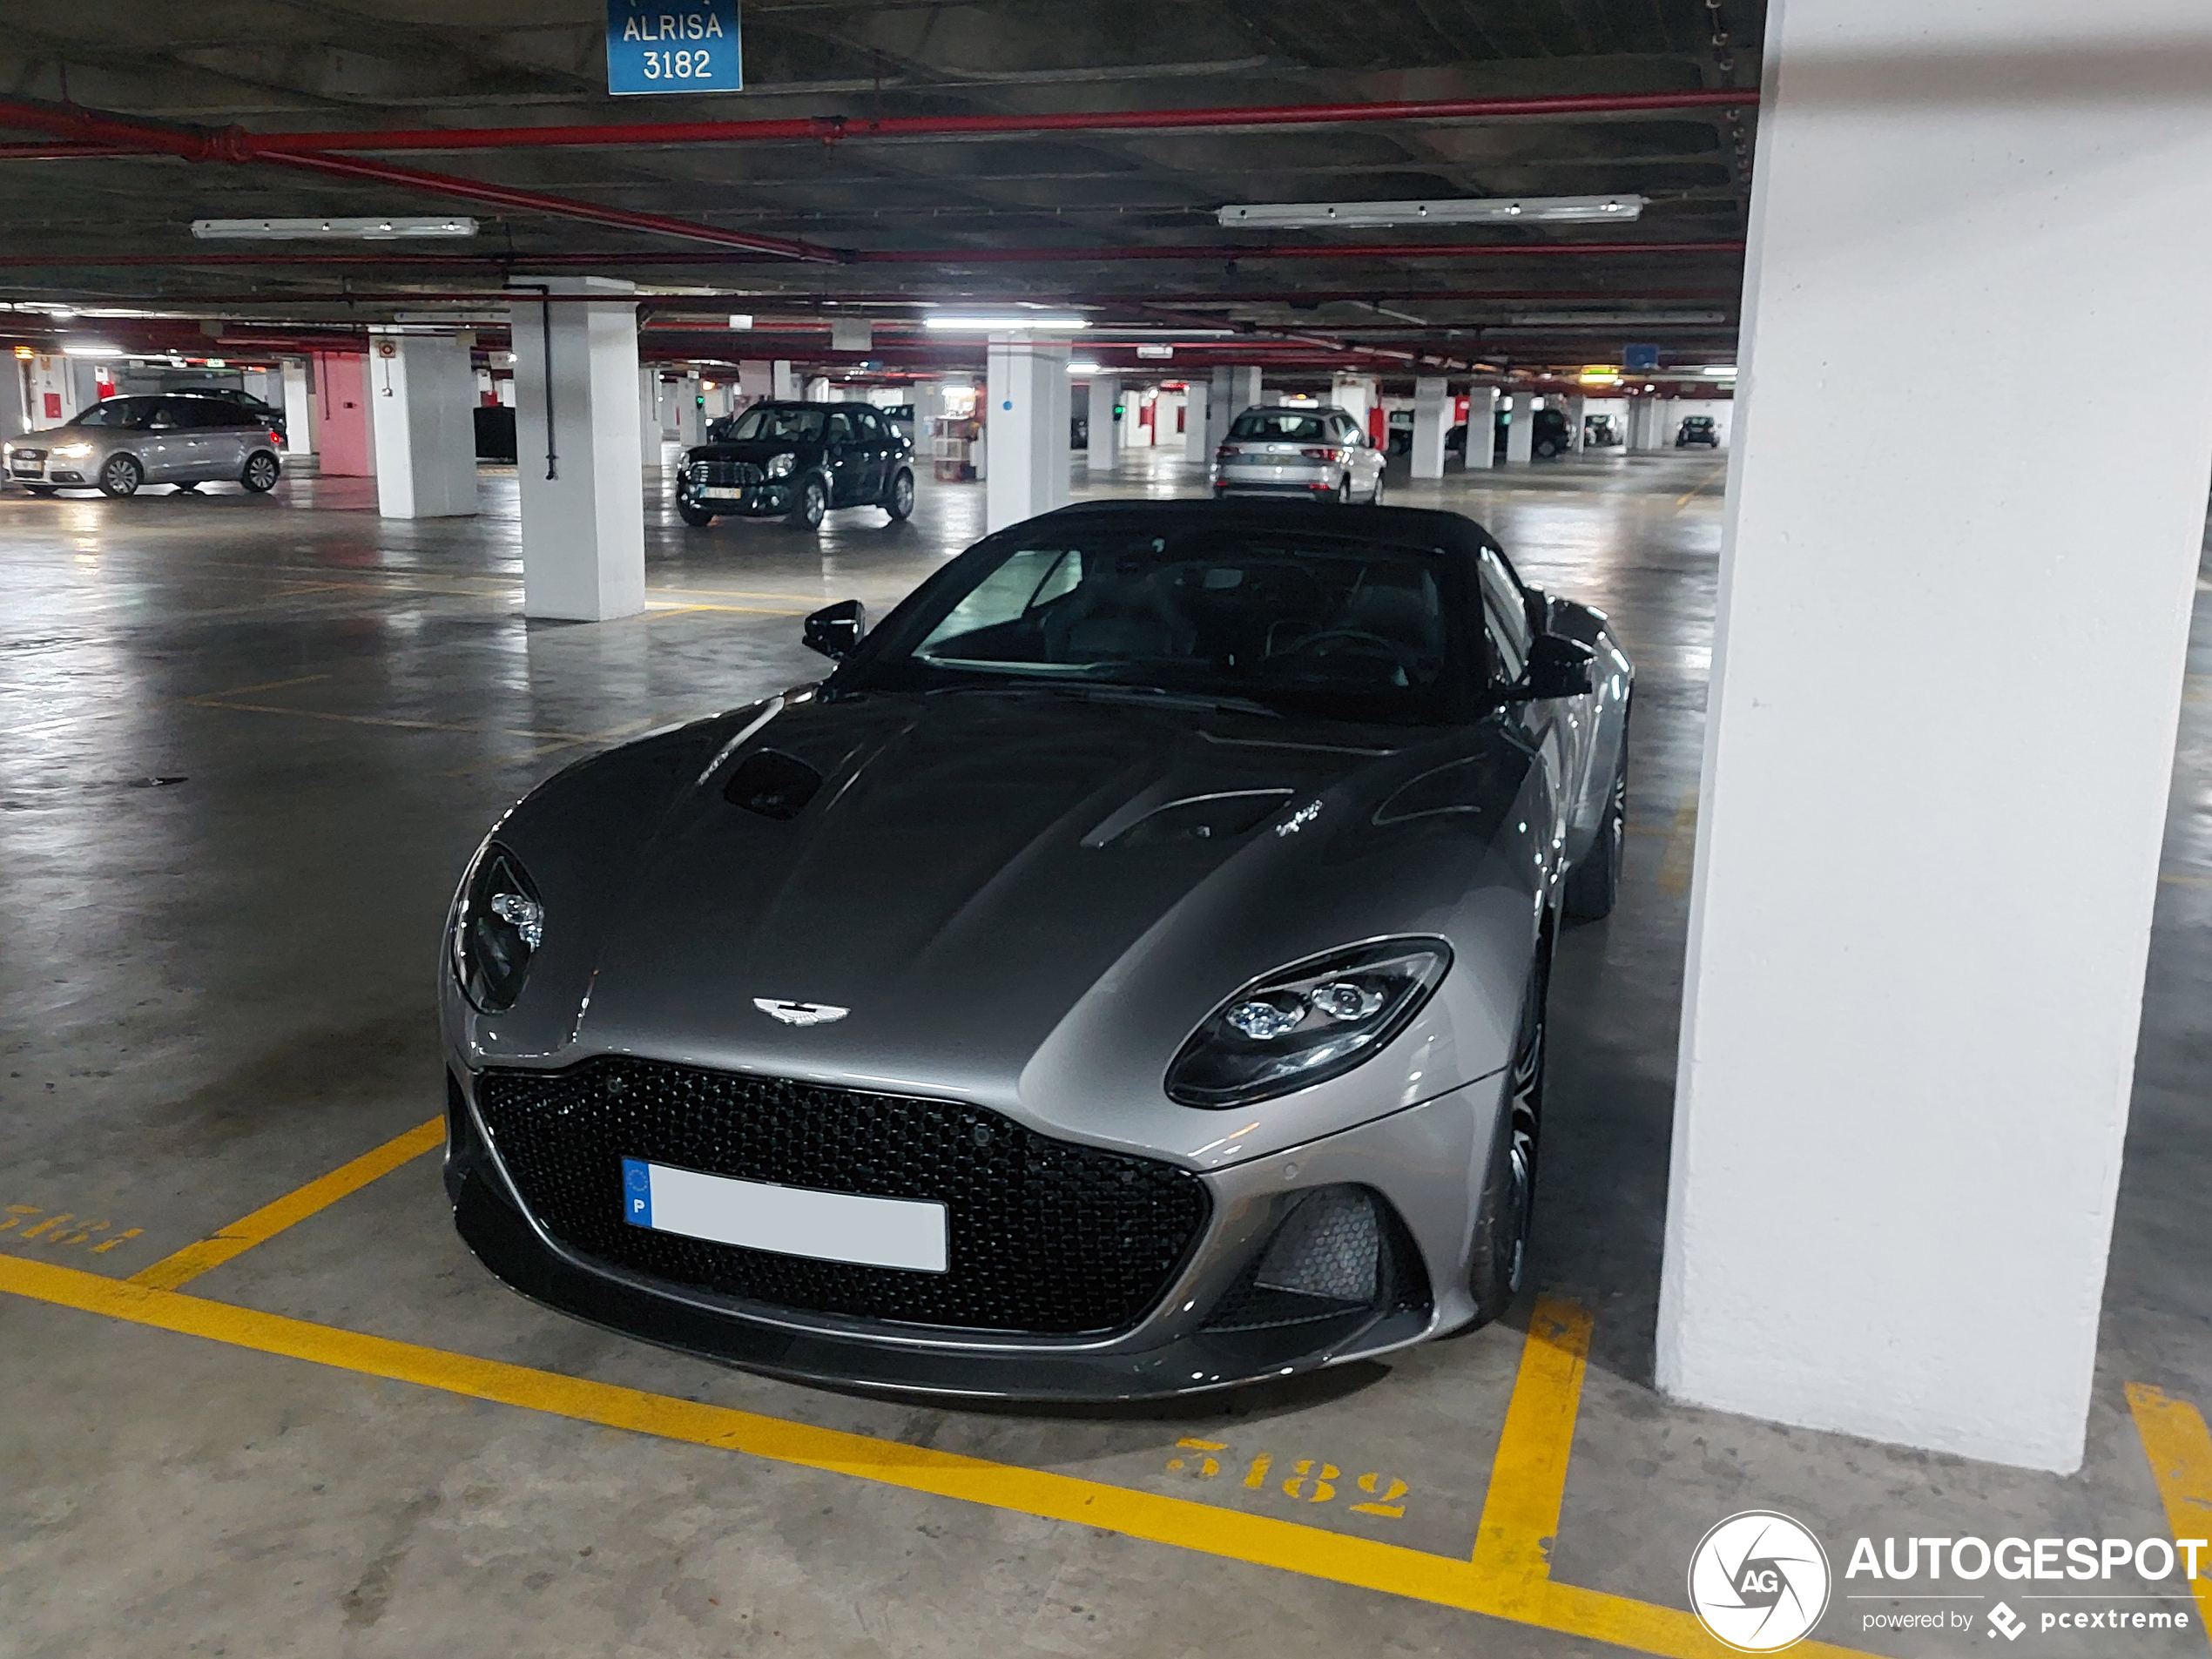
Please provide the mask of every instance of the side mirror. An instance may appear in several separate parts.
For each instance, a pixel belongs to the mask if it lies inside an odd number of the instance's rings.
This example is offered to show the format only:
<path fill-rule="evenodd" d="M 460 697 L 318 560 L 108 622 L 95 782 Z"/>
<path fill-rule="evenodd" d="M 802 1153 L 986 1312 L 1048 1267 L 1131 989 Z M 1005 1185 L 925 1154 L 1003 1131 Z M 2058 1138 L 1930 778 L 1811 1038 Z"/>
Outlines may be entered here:
<path fill-rule="evenodd" d="M 1560 634 L 1538 634 L 1532 642 L 1526 674 L 1521 685 L 1512 689 L 1508 701 L 1536 701 L 1586 694 L 1593 690 L 1594 651 L 1588 646 Z"/>
<path fill-rule="evenodd" d="M 866 607 L 855 599 L 833 604 L 806 617 L 803 625 L 803 642 L 806 646 L 833 659 L 842 659 L 856 647 L 867 629 Z"/>

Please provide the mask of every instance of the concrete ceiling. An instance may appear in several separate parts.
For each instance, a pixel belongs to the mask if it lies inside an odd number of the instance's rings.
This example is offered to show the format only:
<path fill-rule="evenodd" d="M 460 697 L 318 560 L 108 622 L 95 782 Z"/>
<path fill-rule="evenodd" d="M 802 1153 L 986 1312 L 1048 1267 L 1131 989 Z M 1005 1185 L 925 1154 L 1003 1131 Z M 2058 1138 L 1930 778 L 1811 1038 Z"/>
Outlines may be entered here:
<path fill-rule="evenodd" d="M 1610 361 L 1628 339 L 1652 339 L 1686 362 L 1731 353 L 1739 262 L 1729 251 L 1511 254 L 1532 245 L 1732 243 L 1743 233 L 1752 105 L 1568 117 L 1005 137 L 504 149 L 367 158 L 630 211 L 914 262 L 796 264 L 525 211 L 464 206 L 415 190 L 266 165 L 141 156 L 0 159 L 0 298 L 142 307 L 299 324 L 379 320 L 422 293 L 475 293 L 546 260 L 698 294 L 659 303 L 652 337 L 673 354 L 735 354 L 715 319 L 735 308 L 789 321 L 792 341 L 826 343 L 825 300 L 879 317 L 894 354 L 914 299 L 1028 299 L 1099 306 L 1101 318 L 1170 327 L 1205 323 L 1332 346 L 1470 363 Z M 745 1 L 745 91 L 713 97 L 608 98 L 598 0 L 81 0 L 17 16 L 0 40 L 0 98 L 253 133 L 834 117 L 868 118 L 1755 88 L 1764 0 L 1382 0 L 1355 9 L 1310 0 Z M 1225 202 L 1629 192 L 1652 201 L 1634 227 L 1228 233 L 1213 218 Z M 192 219 L 440 212 L 472 212 L 483 231 L 459 264 L 409 263 L 363 244 L 233 245 L 244 263 L 200 265 Z M 1396 244 L 1389 256 L 1272 255 L 1255 249 Z M 1658 314 L 1663 322 L 1575 325 L 1575 311 Z M 1501 254 L 1420 255 L 1426 244 L 1496 246 Z M 37 338 L 35 318 L 0 316 L 0 338 Z M 1190 258 L 1128 257 L 1138 250 L 1190 249 Z"/>

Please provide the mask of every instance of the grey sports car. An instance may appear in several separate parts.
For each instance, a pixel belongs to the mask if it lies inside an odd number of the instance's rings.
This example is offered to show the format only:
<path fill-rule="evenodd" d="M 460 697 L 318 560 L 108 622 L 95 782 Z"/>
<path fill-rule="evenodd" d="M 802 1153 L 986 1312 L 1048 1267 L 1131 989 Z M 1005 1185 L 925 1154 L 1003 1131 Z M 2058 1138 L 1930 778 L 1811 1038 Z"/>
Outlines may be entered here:
<path fill-rule="evenodd" d="M 1381 509 L 1338 520 L 1278 502 L 1126 502 L 1062 509 L 987 537 L 923 583 L 873 631 L 850 601 L 806 618 L 806 641 L 837 661 L 826 681 L 587 759 L 540 786 L 493 828 L 455 897 L 441 981 L 450 1128 L 446 1177 L 462 1235 L 501 1279 L 554 1307 L 655 1341 L 787 1376 L 957 1395 L 1097 1399 L 1182 1393 L 1375 1355 L 1500 1315 L 1521 1284 L 1540 1144 L 1548 958 L 1560 925 L 1610 910 L 1621 864 L 1632 669 L 1597 610 L 1524 588 L 1485 530 L 1452 513 Z"/>

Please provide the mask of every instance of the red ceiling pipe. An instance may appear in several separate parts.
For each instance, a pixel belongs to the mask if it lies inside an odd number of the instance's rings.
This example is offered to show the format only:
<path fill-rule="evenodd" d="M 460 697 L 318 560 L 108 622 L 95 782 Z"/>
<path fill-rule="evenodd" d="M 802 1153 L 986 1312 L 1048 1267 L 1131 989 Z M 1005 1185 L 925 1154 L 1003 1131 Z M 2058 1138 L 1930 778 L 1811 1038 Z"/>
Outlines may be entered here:
<path fill-rule="evenodd" d="M 839 252 L 806 242 L 758 235 L 652 214 L 642 214 L 467 179 L 334 156 L 291 154 L 241 129 L 206 130 L 144 122 L 90 111 L 0 99 L 0 125 L 91 144 L 129 146 L 140 152 L 172 155 L 189 160 L 274 164 L 366 182 L 394 185 L 483 204 L 577 219 L 614 228 L 675 237 L 731 250 L 810 262 L 839 262 Z"/>
<path fill-rule="evenodd" d="M 482 150 L 542 147 L 914 138 L 1030 137 L 1048 133 L 1252 129 L 1420 121 L 1456 121 L 1649 112 L 1754 105 L 1760 96 L 1755 89 L 1690 90 L 1656 92 L 1009 114 L 879 118 L 813 116 L 742 121 L 637 123 L 480 128 L 295 132 L 257 135 L 256 142 L 293 152 Z"/>

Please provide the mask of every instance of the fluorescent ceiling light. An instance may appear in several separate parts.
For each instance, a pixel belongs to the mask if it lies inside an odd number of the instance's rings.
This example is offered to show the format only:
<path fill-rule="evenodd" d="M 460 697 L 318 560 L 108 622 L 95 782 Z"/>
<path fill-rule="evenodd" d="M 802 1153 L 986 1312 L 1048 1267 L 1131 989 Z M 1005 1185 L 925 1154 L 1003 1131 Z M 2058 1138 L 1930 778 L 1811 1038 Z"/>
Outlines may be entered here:
<path fill-rule="evenodd" d="M 72 357 L 109 359 L 121 358 L 126 354 L 121 348 L 106 343 L 93 341 L 64 342 L 62 348 L 64 354 Z"/>
<path fill-rule="evenodd" d="M 1067 367 L 1067 373 L 1075 375 L 1084 375 L 1098 374 L 1102 371 L 1102 366 L 1096 362 L 1088 361 L 1078 362 L 1071 361 Z"/>
<path fill-rule="evenodd" d="M 1735 379 L 1737 374 L 1737 366 L 1733 364 L 1707 366 L 1700 371 L 1703 376 L 1718 379 Z"/>
<path fill-rule="evenodd" d="M 1072 316 L 1035 314 L 979 316 L 932 314 L 925 320 L 928 329 L 1008 333 L 1035 330 L 1067 331 L 1088 328 L 1088 320 Z"/>
<path fill-rule="evenodd" d="M 340 239 L 385 240 L 475 236 L 478 231 L 475 219 L 458 216 L 367 216 L 360 217 L 266 219 L 215 219 L 193 220 L 192 233 L 199 239 Z"/>
<path fill-rule="evenodd" d="M 1420 224 L 1458 225 L 1528 222 L 1633 222 L 1647 203 L 1640 194 L 1620 195 L 1426 199 L 1331 203 L 1303 203 L 1224 206 L 1218 210 L 1217 221 L 1224 226 L 1266 228 L 1377 227 Z"/>
<path fill-rule="evenodd" d="M 754 316 L 750 314 L 733 314 L 729 316 L 728 322 L 729 328 L 734 331 L 751 330 L 754 325 Z"/>
<path fill-rule="evenodd" d="M 1723 324 L 1729 320 L 1724 311 L 1680 311 L 1615 312 L 1537 312 L 1508 314 L 1503 326 L 1557 327 L 1600 327 L 1609 328 L 1634 327 L 1640 325 L 1670 325 Z"/>

